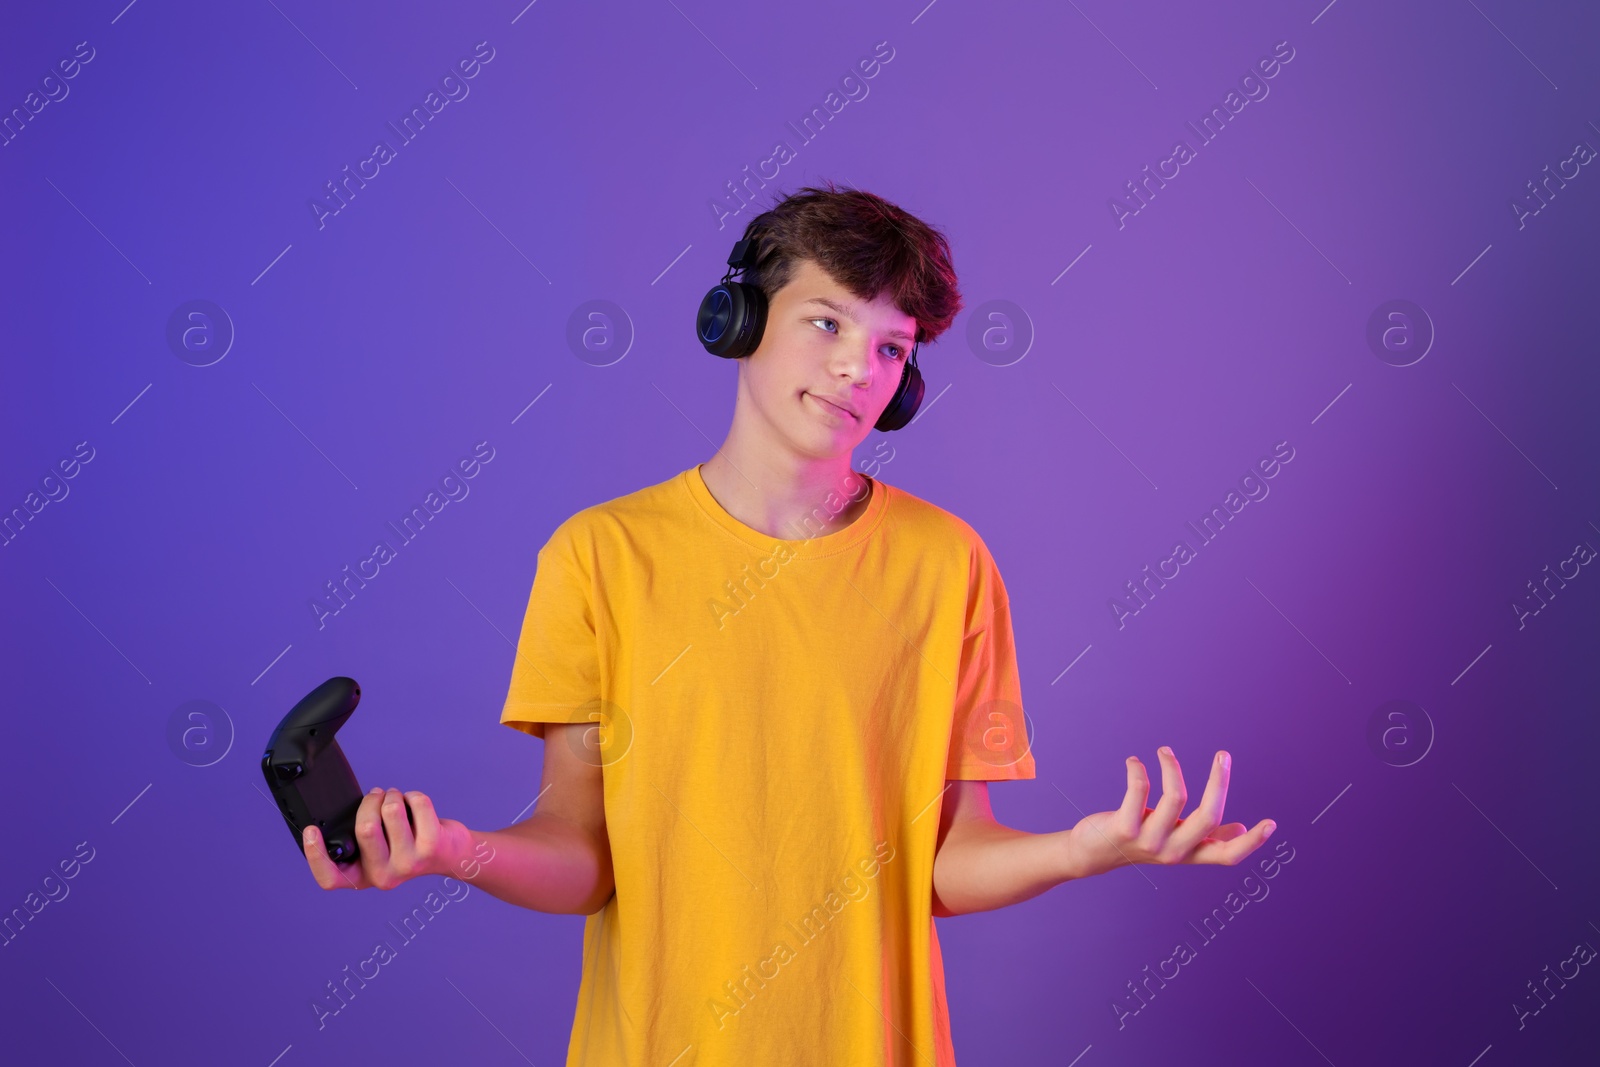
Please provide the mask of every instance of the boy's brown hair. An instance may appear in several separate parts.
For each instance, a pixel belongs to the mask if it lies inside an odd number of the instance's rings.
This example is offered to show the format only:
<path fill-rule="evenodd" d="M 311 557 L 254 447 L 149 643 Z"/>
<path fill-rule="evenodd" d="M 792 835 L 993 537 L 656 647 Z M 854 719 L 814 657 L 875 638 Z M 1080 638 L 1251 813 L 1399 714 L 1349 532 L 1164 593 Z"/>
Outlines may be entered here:
<path fill-rule="evenodd" d="M 942 232 L 873 193 L 837 187 L 833 182 L 824 180 L 825 188 L 808 186 L 780 200 L 755 220 L 759 251 L 756 265 L 743 273 L 741 280 L 760 287 L 769 300 L 792 279 L 798 259 L 810 259 L 859 299 L 870 301 L 885 293 L 899 309 L 917 321 L 916 341 L 927 344 L 947 330 L 963 306 L 948 242 Z"/>

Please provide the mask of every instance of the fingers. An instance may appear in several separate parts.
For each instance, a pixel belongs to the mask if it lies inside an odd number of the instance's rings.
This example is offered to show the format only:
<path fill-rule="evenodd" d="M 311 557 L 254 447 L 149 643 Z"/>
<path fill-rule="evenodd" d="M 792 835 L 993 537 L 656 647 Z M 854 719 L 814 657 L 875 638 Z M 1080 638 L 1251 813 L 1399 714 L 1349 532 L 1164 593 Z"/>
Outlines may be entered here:
<path fill-rule="evenodd" d="M 1163 745 L 1158 751 L 1162 772 L 1162 795 L 1150 820 L 1154 825 L 1151 829 L 1160 833 L 1160 840 L 1149 841 L 1153 851 L 1159 849 L 1172 832 L 1187 800 L 1186 789 L 1178 762 L 1171 748 Z"/>
<path fill-rule="evenodd" d="M 404 798 L 409 805 L 414 822 L 414 842 L 415 854 L 420 861 L 426 863 L 434 858 L 439 850 L 440 834 L 440 823 L 430 798 L 418 790 L 404 793 Z"/>
<path fill-rule="evenodd" d="M 1148 775 L 1142 762 L 1136 756 L 1129 756 L 1126 762 L 1128 784 L 1124 799 L 1117 813 L 1117 825 L 1127 839 L 1131 840 L 1138 834 L 1145 816 L 1149 810 L 1146 806 L 1149 789 Z"/>
<path fill-rule="evenodd" d="M 1208 840 L 1219 841 L 1228 841 L 1238 837 L 1247 832 L 1247 827 L 1242 823 L 1234 822 L 1219 826 L 1208 835 Z"/>
<path fill-rule="evenodd" d="M 1200 802 L 1195 811 L 1181 821 L 1168 838 L 1164 851 L 1165 858 L 1170 862 L 1179 862 L 1221 825 L 1231 768 L 1231 755 L 1225 751 L 1219 751 L 1214 757 L 1209 778 Z"/>
<path fill-rule="evenodd" d="M 382 788 L 373 788 L 358 806 L 355 821 L 355 830 L 362 868 L 367 880 L 376 885 L 383 885 L 389 863 L 390 854 L 383 827 L 381 811 L 381 804 L 386 794 Z"/>
<path fill-rule="evenodd" d="M 1269 819 L 1263 819 L 1252 828 L 1227 840 L 1208 840 L 1199 845 L 1184 862 L 1199 864 L 1233 865 L 1245 858 L 1262 845 L 1276 828 L 1276 823 Z M 1242 826 L 1242 824 L 1228 824 L 1232 826 Z"/>
<path fill-rule="evenodd" d="M 408 874 L 415 865 L 416 853 L 414 837 L 408 814 L 406 799 L 398 789 L 391 788 L 384 791 L 380 803 L 380 809 L 389 851 L 389 867 L 399 873 Z"/>
<path fill-rule="evenodd" d="M 1216 752 L 1201 800 L 1189 817 L 1180 816 L 1188 796 L 1178 760 L 1169 745 L 1157 750 L 1162 772 L 1162 795 L 1154 808 L 1147 807 L 1150 780 L 1141 761 L 1136 757 L 1127 758 L 1128 789 L 1115 817 L 1115 826 L 1133 842 L 1132 850 L 1148 857 L 1131 862 L 1234 864 L 1261 846 L 1277 826 L 1272 820 L 1263 820 L 1250 829 L 1240 822 L 1222 823 L 1231 770 L 1231 754 L 1225 751 Z"/>
<path fill-rule="evenodd" d="M 328 856 L 319 827 L 313 825 L 306 828 L 302 838 L 304 850 L 312 874 L 320 887 L 326 890 L 345 888 L 362 888 L 357 882 L 351 879 L 350 874 Z"/>
<path fill-rule="evenodd" d="M 311 826 L 305 828 L 302 837 L 303 851 L 308 862 L 308 866 L 314 878 L 323 889 L 334 888 L 329 879 L 331 872 L 327 869 L 331 864 L 323 848 L 318 828 Z"/>
<path fill-rule="evenodd" d="M 436 859 L 442 836 L 441 825 L 429 798 L 416 790 L 405 794 L 396 789 L 373 788 L 359 803 L 353 820 L 360 863 L 351 867 L 355 877 L 328 858 L 319 827 L 308 827 L 303 839 L 307 860 L 314 877 L 323 888 L 392 888 L 419 874 L 438 873 Z"/>

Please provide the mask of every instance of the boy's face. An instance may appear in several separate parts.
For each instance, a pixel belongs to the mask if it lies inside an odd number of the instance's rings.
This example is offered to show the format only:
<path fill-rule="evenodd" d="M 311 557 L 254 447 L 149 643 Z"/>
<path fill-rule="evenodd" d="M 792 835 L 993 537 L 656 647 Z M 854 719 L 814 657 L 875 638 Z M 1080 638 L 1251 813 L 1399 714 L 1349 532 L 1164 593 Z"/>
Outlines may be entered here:
<path fill-rule="evenodd" d="M 913 346 L 916 322 L 883 296 L 869 303 L 854 296 L 811 260 L 800 260 L 790 282 L 771 299 L 762 339 L 756 351 L 742 362 L 740 391 L 754 408 L 753 413 L 795 451 L 818 459 L 848 455 L 869 433 L 896 390 Z M 839 411 L 829 403 L 847 407 L 854 415 Z"/>

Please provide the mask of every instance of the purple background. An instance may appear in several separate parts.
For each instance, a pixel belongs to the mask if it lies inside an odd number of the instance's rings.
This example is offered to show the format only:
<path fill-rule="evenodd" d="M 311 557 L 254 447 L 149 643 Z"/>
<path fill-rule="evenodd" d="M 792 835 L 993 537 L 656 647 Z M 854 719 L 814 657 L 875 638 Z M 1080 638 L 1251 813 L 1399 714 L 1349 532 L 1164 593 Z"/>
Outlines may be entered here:
<path fill-rule="evenodd" d="M 16 908 L 85 840 L 95 856 L 0 952 L 7 1053 L 32 1064 L 562 1063 L 578 985 L 582 920 L 515 909 L 479 891 L 450 906 L 320 1032 L 309 1004 L 439 880 L 358 894 L 319 891 L 264 794 L 257 762 L 269 731 L 295 700 L 331 674 L 359 679 L 365 703 L 341 737 L 364 783 L 426 790 L 444 813 L 486 830 L 513 822 L 537 793 L 541 744 L 497 723 L 539 545 L 567 515 L 706 461 L 727 432 L 735 373 L 697 347 L 689 320 L 746 220 L 781 192 L 825 178 L 876 192 L 947 230 L 969 310 L 920 359 L 930 391 L 915 425 L 886 436 L 880 477 L 968 519 L 994 551 L 1011 593 L 1039 778 L 992 789 L 999 819 L 1038 832 L 1119 803 L 1125 757 L 1173 744 L 1197 798 L 1213 751 L 1234 753 L 1229 819 L 1274 818 L 1295 856 L 1210 944 L 1191 930 L 1256 867 L 1125 868 L 1000 911 L 939 921 L 960 1063 L 1453 1064 L 1575 1063 L 1592 1052 L 1600 979 L 1587 966 L 1519 1029 L 1515 1004 L 1582 941 L 1600 945 L 1593 781 L 1600 579 L 1588 566 L 1520 629 L 1512 603 L 1583 541 L 1599 547 L 1593 307 L 1600 168 L 1588 164 L 1520 227 L 1511 202 L 1581 142 L 1600 147 L 1600 17 L 1591 6 L 1490 0 L 1400 4 L 934 4 L 480 3 L 329 6 L 278 0 L 110 3 L 14 10 L 0 41 L 0 110 L 9 113 L 80 40 L 95 56 L 0 152 L 6 211 L 0 509 L 9 514 L 85 439 L 95 456 L 0 552 L 9 766 L 0 793 L 8 819 L 0 913 Z M 1269 488 L 1120 630 L 1108 603 L 1281 440 L 1296 450 Z M 485 439 L 496 456 L 413 544 L 319 630 L 309 602 Z M 495 59 L 321 229 L 309 203 L 482 40 Z M 1392 298 L 1422 306 L 1438 336 L 1419 363 L 1393 367 L 1366 343 L 1368 317 Z M 237 335 L 224 359 L 198 368 L 167 344 L 168 318 L 194 298 L 220 305 Z M 1283 40 L 1296 54 L 1211 144 L 1188 129 Z M 882 40 L 895 54 L 810 144 L 789 128 Z M 1108 202 L 1182 137 L 1197 157 L 1119 228 Z M 711 203 L 783 138 L 797 153 L 759 200 L 720 224 Z M 1183 939 L 1197 956 L 1120 1027 L 1113 1003 Z M 590 299 L 618 305 L 596 351 L 568 345 L 568 318 Z M 1382 745 L 1368 743 L 1368 720 L 1390 699 L 1423 707 Z M 168 740 L 188 701 L 216 706 L 183 743 Z"/>

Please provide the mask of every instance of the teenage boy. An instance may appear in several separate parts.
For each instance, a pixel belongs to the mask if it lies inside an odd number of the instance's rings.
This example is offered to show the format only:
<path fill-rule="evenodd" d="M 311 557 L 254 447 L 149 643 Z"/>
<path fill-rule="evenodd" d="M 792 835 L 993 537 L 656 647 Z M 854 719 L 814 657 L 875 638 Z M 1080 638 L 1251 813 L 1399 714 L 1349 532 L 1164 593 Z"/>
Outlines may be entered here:
<path fill-rule="evenodd" d="M 323 888 L 391 886 L 419 874 L 458 874 L 507 902 L 543 912 L 586 914 L 582 975 L 567 1065 L 954 1065 L 935 917 L 990 910 L 1031 898 L 1062 882 L 1138 863 L 1237 863 L 1262 844 L 1275 824 L 1221 823 L 1230 763 L 1219 751 L 1197 810 L 1180 819 L 1187 795 L 1176 757 L 1161 748 L 1162 798 L 1151 810 L 1144 764 L 1129 756 L 1122 804 L 1055 833 L 1023 833 L 993 820 L 986 783 L 1033 777 L 1006 586 L 982 538 L 956 515 L 851 467 L 852 456 L 895 394 L 914 346 L 943 334 L 962 306 L 945 237 L 881 198 L 828 185 L 789 196 L 754 221 L 757 257 L 742 279 L 759 287 L 769 305 L 757 348 L 740 360 L 731 430 L 715 456 L 660 483 L 582 510 L 561 523 L 540 550 L 501 722 L 543 740 L 543 784 L 533 816 L 501 831 L 477 831 L 437 815 L 424 793 L 374 790 L 358 811 L 359 878 L 334 868 L 309 830 L 307 860 Z"/>

